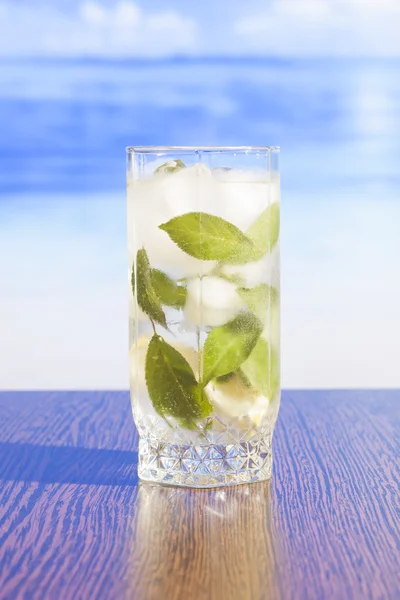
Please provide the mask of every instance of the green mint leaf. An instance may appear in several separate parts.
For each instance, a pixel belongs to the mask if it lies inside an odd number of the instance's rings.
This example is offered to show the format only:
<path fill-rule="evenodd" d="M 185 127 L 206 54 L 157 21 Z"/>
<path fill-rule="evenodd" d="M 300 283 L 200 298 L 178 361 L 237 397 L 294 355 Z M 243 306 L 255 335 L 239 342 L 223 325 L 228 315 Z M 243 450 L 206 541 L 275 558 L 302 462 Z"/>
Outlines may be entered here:
<path fill-rule="evenodd" d="M 166 318 L 159 298 L 154 288 L 152 277 L 152 272 L 147 254 L 144 248 L 137 252 L 136 263 L 136 277 L 137 275 L 136 288 L 137 300 L 140 307 L 145 313 L 155 321 L 159 323 L 164 327 L 167 328 Z M 132 275 L 132 287 L 134 294 L 135 292 L 134 269 Z"/>
<path fill-rule="evenodd" d="M 240 369 L 249 383 L 262 394 L 272 401 L 279 389 L 280 383 L 280 379 L 279 360 L 277 354 L 272 348 L 270 349 L 267 341 L 262 337 L 260 337 L 252 352 L 245 362 L 241 365 Z"/>
<path fill-rule="evenodd" d="M 250 249 L 229 257 L 224 261 L 231 264 L 244 264 L 250 262 L 254 262 L 259 260 L 274 248 L 279 238 L 280 224 L 280 207 L 279 203 L 273 203 L 264 210 L 246 232 L 246 236 L 252 241 L 253 245 Z"/>
<path fill-rule="evenodd" d="M 174 218 L 158 227 L 166 232 L 179 248 L 191 256 L 203 260 L 224 260 L 230 257 L 234 262 L 241 261 L 241 256 L 246 256 L 254 250 L 253 242 L 238 228 L 222 218 L 202 212 L 191 212 Z"/>
<path fill-rule="evenodd" d="M 185 168 L 185 164 L 179 159 L 175 160 L 172 160 L 165 163 L 159 166 L 154 172 L 157 173 L 163 172 L 164 173 L 171 173 L 176 172 L 184 168 Z"/>
<path fill-rule="evenodd" d="M 278 291 L 273 287 L 266 284 L 261 284 L 253 288 L 240 288 L 237 290 L 239 295 L 258 319 L 265 325 L 270 311 L 273 312 L 278 302 Z"/>
<path fill-rule="evenodd" d="M 160 300 L 163 305 L 170 306 L 176 308 L 181 308 L 185 305 L 187 292 L 185 287 L 178 285 L 163 272 L 157 269 L 151 269 L 151 277 L 154 289 Z"/>
<path fill-rule="evenodd" d="M 184 357 L 161 337 L 155 334 L 150 341 L 146 357 L 145 374 L 148 391 L 155 410 L 162 416 L 171 416 L 177 419 L 189 429 L 194 419 L 205 418 L 212 412 L 212 407 L 203 389 L 198 383 L 190 366 Z"/>
<path fill-rule="evenodd" d="M 278 241 L 280 228 L 280 203 L 274 203 L 266 208 L 246 232 L 248 236 L 253 242 L 256 247 L 259 254 L 258 258 L 252 260 L 257 260 L 272 250 Z"/>
<path fill-rule="evenodd" d="M 262 331 L 262 326 L 259 320 L 251 313 L 242 312 L 231 321 L 221 326 L 215 327 L 209 334 L 204 344 L 203 359 L 203 385 L 206 385 L 212 379 L 226 375 L 236 370 L 250 355 L 260 336 Z"/>

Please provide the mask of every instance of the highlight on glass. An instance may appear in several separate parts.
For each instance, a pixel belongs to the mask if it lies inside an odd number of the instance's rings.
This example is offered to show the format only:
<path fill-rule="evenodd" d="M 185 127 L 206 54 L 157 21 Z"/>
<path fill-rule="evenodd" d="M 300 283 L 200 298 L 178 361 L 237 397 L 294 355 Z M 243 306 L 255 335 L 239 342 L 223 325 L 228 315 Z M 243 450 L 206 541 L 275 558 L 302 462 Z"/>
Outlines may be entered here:
<path fill-rule="evenodd" d="M 130 390 L 134 418 L 139 434 L 139 476 L 142 480 L 193 487 L 210 487 L 251 482 L 268 479 L 272 469 L 272 438 L 280 403 L 280 206 L 279 147 L 129 147 L 127 151 L 127 213 L 129 268 L 129 296 Z"/>

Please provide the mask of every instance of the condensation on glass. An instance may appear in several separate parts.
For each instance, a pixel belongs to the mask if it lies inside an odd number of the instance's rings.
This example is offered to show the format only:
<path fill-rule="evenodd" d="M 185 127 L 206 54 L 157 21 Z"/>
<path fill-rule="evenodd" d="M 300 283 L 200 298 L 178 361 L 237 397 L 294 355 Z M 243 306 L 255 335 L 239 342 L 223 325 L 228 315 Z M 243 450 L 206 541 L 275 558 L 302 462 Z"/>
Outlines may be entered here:
<path fill-rule="evenodd" d="M 129 262 L 129 343 L 131 400 L 134 418 L 139 434 L 139 475 L 142 480 L 193 487 L 209 487 L 245 483 L 268 479 L 272 469 L 272 438 L 280 401 L 280 208 L 279 149 L 275 147 L 129 147 L 127 151 L 127 215 Z"/>

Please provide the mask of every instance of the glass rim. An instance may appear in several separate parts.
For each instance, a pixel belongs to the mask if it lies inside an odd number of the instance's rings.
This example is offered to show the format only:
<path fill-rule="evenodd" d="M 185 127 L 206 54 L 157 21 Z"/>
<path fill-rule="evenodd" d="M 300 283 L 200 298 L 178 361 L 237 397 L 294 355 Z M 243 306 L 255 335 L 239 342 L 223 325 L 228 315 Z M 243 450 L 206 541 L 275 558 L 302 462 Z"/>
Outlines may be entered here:
<path fill-rule="evenodd" d="M 188 152 L 214 152 L 225 153 L 234 152 L 247 154 L 250 153 L 258 153 L 262 152 L 267 153 L 280 153 L 280 146 L 128 146 L 125 151 L 129 154 L 133 154 L 137 153 L 139 154 L 167 152 L 171 151 L 183 153 Z"/>

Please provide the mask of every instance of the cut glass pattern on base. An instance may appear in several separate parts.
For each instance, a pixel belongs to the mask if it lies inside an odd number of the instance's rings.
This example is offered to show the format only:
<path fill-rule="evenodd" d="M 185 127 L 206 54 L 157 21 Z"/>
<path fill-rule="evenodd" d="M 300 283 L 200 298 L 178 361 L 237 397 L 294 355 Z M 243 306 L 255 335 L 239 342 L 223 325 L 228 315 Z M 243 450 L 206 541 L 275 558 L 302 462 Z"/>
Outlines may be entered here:
<path fill-rule="evenodd" d="M 161 443 L 154 439 L 148 438 L 141 438 L 139 446 L 139 477 L 143 480 L 173 485 L 199 487 L 214 487 L 247 483 L 269 479 L 272 472 L 272 454 L 271 435 L 260 438 L 254 438 L 250 441 L 227 444 L 212 444 L 202 445 L 195 443 L 180 445 L 172 443 Z"/>

